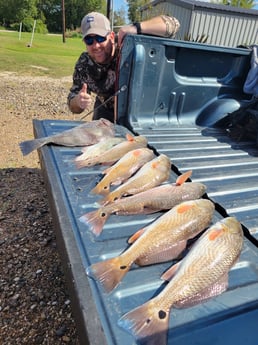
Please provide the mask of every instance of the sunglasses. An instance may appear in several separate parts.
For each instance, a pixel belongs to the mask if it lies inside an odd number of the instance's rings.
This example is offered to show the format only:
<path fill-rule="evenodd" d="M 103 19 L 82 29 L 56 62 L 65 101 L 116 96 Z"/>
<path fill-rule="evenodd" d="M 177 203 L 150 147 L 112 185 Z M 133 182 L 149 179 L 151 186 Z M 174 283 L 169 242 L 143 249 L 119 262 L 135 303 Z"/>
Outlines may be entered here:
<path fill-rule="evenodd" d="M 96 35 L 92 36 L 87 36 L 84 38 L 84 42 L 88 45 L 90 46 L 91 45 L 94 43 L 94 39 L 97 43 L 104 43 L 102 42 L 106 41 L 107 37 L 104 37 L 99 35 Z"/>

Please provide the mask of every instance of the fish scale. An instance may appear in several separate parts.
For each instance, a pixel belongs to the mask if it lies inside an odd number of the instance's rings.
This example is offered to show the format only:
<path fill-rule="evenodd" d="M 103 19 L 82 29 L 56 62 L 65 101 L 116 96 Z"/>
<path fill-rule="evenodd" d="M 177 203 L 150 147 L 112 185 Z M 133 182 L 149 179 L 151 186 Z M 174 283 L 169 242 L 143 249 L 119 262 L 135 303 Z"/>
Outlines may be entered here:
<path fill-rule="evenodd" d="M 146 163 L 145 163 L 138 172 L 123 184 L 110 193 L 104 198 L 99 203 L 103 205 L 121 198 L 122 196 L 129 195 L 133 195 L 138 193 L 152 188 L 161 184 L 169 179 L 171 170 L 171 164 L 170 159 L 165 155 L 163 154 Z"/>
<path fill-rule="evenodd" d="M 140 148 L 128 152 L 115 164 L 103 172 L 104 176 L 101 180 L 91 192 L 92 193 L 105 195 L 105 194 L 109 193 L 111 184 L 116 184 L 114 185 L 120 184 L 125 181 L 144 165 L 146 163 L 151 160 L 155 158 L 155 155 L 153 151 L 147 148 Z"/>
<path fill-rule="evenodd" d="M 107 292 L 111 292 L 120 282 L 134 262 L 140 265 L 147 265 L 164 261 L 164 259 L 169 260 L 175 259 L 185 249 L 188 239 L 192 238 L 209 226 L 213 216 L 214 210 L 214 206 L 212 202 L 204 199 L 200 199 L 181 203 L 167 212 L 151 224 L 140 230 L 140 237 L 123 253 L 120 256 L 96 263 L 87 268 L 87 274 L 97 280 L 101 282 Z M 163 252 L 167 252 L 167 256 L 162 257 Z"/>
<path fill-rule="evenodd" d="M 176 184 L 177 183 L 158 186 L 132 196 L 126 197 L 101 207 L 96 211 L 92 211 L 85 214 L 80 217 L 79 220 L 87 225 L 95 235 L 99 235 L 102 231 L 104 225 L 107 220 L 112 214 L 121 215 L 148 214 L 157 212 L 163 210 L 168 210 L 183 201 L 197 199 L 201 197 L 205 193 L 206 189 L 205 185 L 198 183 L 189 183 L 187 182 L 180 185 Z"/>
<path fill-rule="evenodd" d="M 168 330 L 169 314 L 171 307 L 176 306 L 177 302 L 186 301 L 185 306 L 187 307 L 186 303 L 193 302 L 197 295 L 215 284 L 224 276 L 227 280 L 227 275 L 230 268 L 234 265 L 240 254 L 243 244 L 243 233 L 241 225 L 234 217 L 228 217 L 210 227 L 196 242 L 188 254 L 182 261 L 177 264 L 178 267 L 172 279 L 159 295 L 148 302 L 126 314 L 119 320 L 119 325 L 131 333 L 138 339 L 150 338 L 151 344 L 153 344 L 166 345 L 166 338 L 165 334 Z M 214 232 L 220 229 L 219 233 L 213 236 Z M 174 266 L 171 271 L 174 273 Z M 219 294 L 222 291 L 218 290 Z"/>
<path fill-rule="evenodd" d="M 179 287 L 180 285 L 179 296 L 180 296 L 184 290 L 184 286 L 188 287 L 190 284 L 191 292 L 195 291 L 198 292 L 200 286 L 204 288 L 227 272 L 239 256 L 242 246 L 242 234 L 237 241 L 232 241 L 235 239 L 225 235 L 223 237 L 218 238 L 216 243 L 212 243 L 209 239 L 208 234 L 218 225 L 216 224 L 210 228 L 209 232 L 206 232 L 193 247 L 191 252 L 186 257 L 181 266 L 180 271 L 176 277 Z M 175 289 L 173 284 L 173 295 L 175 299 L 176 297 Z"/>
<path fill-rule="evenodd" d="M 74 127 L 58 133 L 36 139 L 23 141 L 19 145 L 24 156 L 30 153 L 34 150 L 38 149 L 43 146 L 51 143 L 62 146 L 72 146 L 70 147 L 91 145 L 96 143 L 109 137 L 114 137 L 115 133 L 115 129 L 114 124 L 109 121 L 105 119 L 101 118 L 101 119 L 83 123 Z"/>

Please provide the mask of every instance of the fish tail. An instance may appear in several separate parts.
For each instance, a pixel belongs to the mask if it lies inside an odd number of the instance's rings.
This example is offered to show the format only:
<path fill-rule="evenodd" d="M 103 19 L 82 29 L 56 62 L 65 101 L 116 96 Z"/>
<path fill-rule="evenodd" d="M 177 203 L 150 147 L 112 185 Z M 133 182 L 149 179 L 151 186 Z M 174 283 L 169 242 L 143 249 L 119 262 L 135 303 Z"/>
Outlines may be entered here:
<path fill-rule="evenodd" d="M 33 151 L 39 148 L 44 145 L 44 142 L 42 140 L 38 139 L 32 139 L 34 140 L 29 140 L 19 143 L 20 148 L 22 152 L 23 156 L 27 155 Z"/>
<path fill-rule="evenodd" d="M 103 185 L 104 184 L 100 182 L 91 190 L 91 194 L 99 194 L 104 196 L 108 194 L 110 192 L 110 188 L 109 184 Z"/>
<path fill-rule="evenodd" d="M 112 191 L 112 192 L 107 194 L 104 198 L 99 201 L 98 200 L 98 204 L 103 206 L 115 201 L 119 199 L 120 199 L 121 195 L 118 193 L 115 192 L 117 191 Z"/>
<path fill-rule="evenodd" d="M 80 169 L 84 167 L 84 164 L 82 160 L 75 160 L 74 162 L 77 169 Z"/>
<path fill-rule="evenodd" d="M 86 271 L 87 275 L 97 280 L 102 284 L 104 288 L 107 293 L 111 292 L 120 282 L 130 268 L 130 265 L 124 265 L 120 257 L 116 257 L 116 258 L 109 259 L 101 262 L 99 262 L 88 267 Z"/>
<path fill-rule="evenodd" d="M 92 162 L 90 161 L 85 159 L 83 160 L 74 160 L 74 162 L 76 166 L 77 169 L 80 169 L 84 167 L 88 167 L 94 165 L 90 163 Z"/>
<path fill-rule="evenodd" d="M 109 214 L 105 212 L 100 208 L 101 209 L 99 209 L 95 211 L 89 212 L 80 217 L 79 220 L 83 223 L 89 226 L 90 230 L 97 236 L 99 236 L 101 233 L 103 229 L 104 225 L 107 220 L 109 216 Z"/>
<path fill-rule="evenodd" d="M 131 334 L 138 340 L 145 344 L 152 345 L 157 345 L 155 344 L 163 345 L 167 345 L 167 334 L 169 322 L 169 312 L 164 311 L 159 308 L 155 303 L 155 299 L 153 299 L 139 307 L 129 312 L 119 319 L 118 325 L 127 331 Z"/>

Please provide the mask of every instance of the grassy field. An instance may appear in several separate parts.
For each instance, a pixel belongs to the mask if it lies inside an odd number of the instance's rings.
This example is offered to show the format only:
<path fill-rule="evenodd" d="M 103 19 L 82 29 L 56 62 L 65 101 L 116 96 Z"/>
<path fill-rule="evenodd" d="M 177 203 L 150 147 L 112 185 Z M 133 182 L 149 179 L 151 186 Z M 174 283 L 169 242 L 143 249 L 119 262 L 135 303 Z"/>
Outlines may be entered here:
<path fill-rule="evenodd" d="M 7 71 L 16 72 L 21 75 L 47 76 L 57 78 L 72 75 L 75 62 L 76 62 L 81 52 L 85 49 L 82 40 L 79 38 L 66 38 L 66 42 L 63 43 L 62 35 L 47 35 L 35 33 L 31 46 L 32 33 L 21 33 L 21 36 L 19 40 L 19 33 L 17 32 L 0 31 L 0 72 Z"/>

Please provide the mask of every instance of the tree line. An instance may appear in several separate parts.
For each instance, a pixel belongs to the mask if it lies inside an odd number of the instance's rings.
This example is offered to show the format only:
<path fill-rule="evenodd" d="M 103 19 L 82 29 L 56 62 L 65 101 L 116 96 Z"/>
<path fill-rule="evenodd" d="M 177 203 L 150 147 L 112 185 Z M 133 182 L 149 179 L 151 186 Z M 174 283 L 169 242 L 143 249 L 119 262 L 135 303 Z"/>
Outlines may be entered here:
<path fill-rule="evenodd" d="M 18 29 L 22 22 L 22 31 L 32 31 L 33 24 L 34 20 L 37 20 L 36 32 L 43 32 L 61 33 L 63 29 L 63 18 L 65 18 L 65 29 L 73 31 L 80 27 L 82 17 L 86 14 L 92 11 L 97 11 L 107 15 L 107 0 L 21 0 L 0 0 L 0 25 L 1 25 L 7 28 Z M 126 0 L 127 4 L 127 11 L 124 6 L 114 11 L 111 10 L 112 23 L 114 27 L 124 25 L 127 21 L 131 22 L 141 21 L 141 7 L 151 2 L 148 0 Z M 246 8 L 252 8 L 255 4 L 255 0 L 211 0 L 211 2 Z M 63 16 L 62 5 L 64 5 L 65 11 L 65 16 Z"/>
<path fill-rule="evenodd" d="M 0 25 L 12 29 L 18 29 L 21 22 L 23 31 L 31 31 L 34 20 L 37 20 L 37 32 L 45 32 L 60 33 L 63 29 L 63 18 L 65 18 L 65 26 L 67 30 L 75 30 L 80 27 L 82 17 L 86 14 L 92 11 L 100 12 L 106 15 L 107 13 L 107 0 L 63 0 L 34 0 L 0 0 Z M 140 20 L 140 7 L 149 1 L 147 0 L 127 0 L 128 6 L 128 13 L 125 9 L 125 5 L 115 11 L 110 10 L 114 26 L 120 26 L 126 24 L 127 21 L 133 22 Z M 65 11 L 65 16 L 63 16 L 62 5 L 64 5 Z"/>

